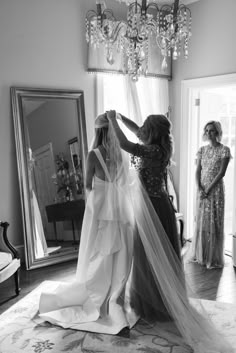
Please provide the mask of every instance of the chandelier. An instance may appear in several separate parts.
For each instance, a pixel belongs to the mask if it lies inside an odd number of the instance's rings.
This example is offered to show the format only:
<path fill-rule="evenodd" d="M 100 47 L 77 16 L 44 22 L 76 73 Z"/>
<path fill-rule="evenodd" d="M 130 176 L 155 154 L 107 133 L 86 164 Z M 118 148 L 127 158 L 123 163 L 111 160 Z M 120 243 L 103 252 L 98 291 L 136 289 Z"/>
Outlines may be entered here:
<path fill-rule="evenodd" d="M 162 63 L 163 72 L 167 67 L 167 57 L 171 57 L 175 61 L 181 54 L 182 50 L 186 59 L 188 56 L 188 49 L 189 39 L 191 35 L 191 13 L 189 8 L 182 4 L 179 4 L 179 0 L 174 0 L 172 5 L 166 4 L 158 7 L 157 0 L 150 1 L 146 0 L 117 0 L 127 4 L 127 20 L 117 20 L 111 10 L 107 9 L 104 1 L 97 0 L 96 5 L 96 10 L 91 10 L 87 12 L 86 19 L 86 39 L 89 44 L 96 49 L 104 44 L 106 58 L 107 62 L 112 65 L 115 61 L 116 51 L 122 54 L 123 62 L 123 71 L 128 73 L 134 81 L 137 81 L 139 76 L 148 74 L 148 61 L 153 44 L 158 47 L 163 58 Z"/>

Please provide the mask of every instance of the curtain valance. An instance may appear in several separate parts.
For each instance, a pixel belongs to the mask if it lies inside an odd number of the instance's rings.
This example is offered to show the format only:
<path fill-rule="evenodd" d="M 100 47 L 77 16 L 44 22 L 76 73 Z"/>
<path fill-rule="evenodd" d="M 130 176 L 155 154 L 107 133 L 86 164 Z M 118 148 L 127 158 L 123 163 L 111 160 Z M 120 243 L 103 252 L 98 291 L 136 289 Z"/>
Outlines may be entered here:
<path fill-rule="evenodd" d="M 90 45 L 88 45 L 88 64 L 87 71 L 93 73 L 103 73 L 101 72 L 120 74 L 127 74 L 127 61 L 124 57 L 122 53 L 114 51 L 114 64 L 109 64 L 106 59 L 106 54 L 104 45 L 100 45 L 100 47 L 95 49 Z M 161 54 L 160 49 L 153 42 L 153 45 L 150 45 L 150 50 L 148 62 L 148 72 L 147 77 L 153 77 L 166 78 L 171 81 L 172 75 L 172 62 L 170 57 L 167 58 L 167 68 L 162 70 L 162 65 L 163 57 Z"/>

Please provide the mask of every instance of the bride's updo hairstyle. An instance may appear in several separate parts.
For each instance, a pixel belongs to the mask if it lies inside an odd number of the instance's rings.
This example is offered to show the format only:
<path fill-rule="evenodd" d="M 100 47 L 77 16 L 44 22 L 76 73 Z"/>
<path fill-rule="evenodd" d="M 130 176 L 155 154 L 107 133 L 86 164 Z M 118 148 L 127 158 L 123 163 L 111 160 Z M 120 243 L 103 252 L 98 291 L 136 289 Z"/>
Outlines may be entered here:
<path fill-rule="evenodd" d="M 215 121 L 214 120 L 207 122 L 203 129 L 203 134 L 202 139 L 203 141 L 207 141 L 208 139 L 208 137 L 206 133 L 207 126 L 212 125 L 213 125 L 215 130 L 216 130 L 217 135 L 216 138 L 218 142 L 220 142 L 222 138 L 222 130 L 221 123 L 219 121 Z"/>
<path fill-rule="evenodd" d="M 94 149 L 98 147 L 99 145 L 103 145 L 105 149 L 107 148 L 108 144 L 108 130 L 109 122 L 107 118 L 106 113 L 99 115 L 95 120 L 95 134 L 93 142 L 91 148 Z"/>
<path fill-rule="evenodd" d="M 145 121 L 143 126 L 144 130 L 144 134 L 146 134 L 146 138 L 144 142 L 147 144 L 156 144 L 162 147 L 166 155 L 166 160 L 170 161 L 173 153 L 173 138 L 171 132 L 171 127 L 172 127 L 171 123 L 167 118 L 166 116 L 162 115 L 149 115 Z"/>
<path fill-rule="evenodd" d="M 95 120 L 95 134 L 93 142 L 91 148 L 95 149 L 102 145 L 106 151 L 106 161 L 109 161 L 109 164 L 107 165 L 111 179 L 115 179 L 118 174 L 118 172 L 123 164 L 123 160 L 119 142 L 114 132 L 112 125 L 110 124 L 106 113 L 99 115 Z"/>

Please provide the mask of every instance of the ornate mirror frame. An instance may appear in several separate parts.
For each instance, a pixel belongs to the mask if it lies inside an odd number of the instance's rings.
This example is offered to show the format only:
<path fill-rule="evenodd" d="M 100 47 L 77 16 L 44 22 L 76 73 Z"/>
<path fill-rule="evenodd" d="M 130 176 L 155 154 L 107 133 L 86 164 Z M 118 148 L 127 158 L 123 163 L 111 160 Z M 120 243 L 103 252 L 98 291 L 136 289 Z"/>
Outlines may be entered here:
<path fill-rule="evenodd" d="M 27 120 L 24 106 L 29 102 L 29 108 L 32 108 L 32 104 L 36 107 L 41 104 L 57 104 L 71 104 L 70 108 L 73 112 L 73 123 L 78 127 L 77 132 L 74 128 L 73 135 L 68 138 L 79 143 L 81 172 L 80 180 L 82 176 L 82 189 L 85 184 L 85 168 L 86 158 L 88 150 L 84 104 L 84 96 L 83 91 L 78 90 L 18 87 L 11 87 L 11 102 L 15 136 L 17 160 L 18 173 L 23 225 L 26 269 L 32 269 L 74 259 L 78 257 L 78 252 L 79 242 L 74 246 L 69 247 L 64 251 L 59 250 L 51 253 L 47 256 L 39 257 L 35 255 L 35 243 L 34 228 L 36 229 L 35 212 L 34 213 L 34 222 L 33 219 L 32 190 L 31 188 L 32 184 L 30 168 L 31 160 L 28 154 L 28 150 L 31 150 L 31 146 L 29 134 L 29 128 L 30 122 Z M 85 201 L 85 193 L 83 188 L 83 192 L 74 200 L 74 207 L 79 201 L 84 209 Z M 65 116 L 63 124 L 70 124 L 69 116 Z M 69 147 L 67 138 L 65 144 L 68 149 L 68 154 L 71 158 L 71 151 Z M 83 210 L 78 211 L 82 221 L 83 215 Z M 58 127 L 54 125 L 55 135 Z M 54 223 L 49 226 L 53 227 L 55 232 L 55 225 Z M 73 236 L 74 234 L 74 224 L 73 226 Z M 73 176 L 77 181 L 75 174 Z M 72 168 L 75 169 L 73 163 Z M 55 200 L 52 202 L 59 202 Z M 48 119 L 52 118 L 48 116 Z"/>

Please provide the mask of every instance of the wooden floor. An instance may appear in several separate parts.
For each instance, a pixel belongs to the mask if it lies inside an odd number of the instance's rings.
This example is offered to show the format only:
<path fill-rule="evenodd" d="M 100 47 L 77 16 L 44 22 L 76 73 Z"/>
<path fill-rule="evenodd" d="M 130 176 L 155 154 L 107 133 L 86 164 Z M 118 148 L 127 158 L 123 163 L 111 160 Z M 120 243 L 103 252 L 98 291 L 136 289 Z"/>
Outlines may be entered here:
<path fill-rule="evenodd" d="M 14 304 L 28 294 L 41 283 L 46 280 L 65 281 L 70 281 L 74 277 L 76 269 L 77 263 L 77 259 L 72 261 L 63 263 L 32 270 L 27 270 L 23 267 L 20 274 L 20 284 L 21 290 L 18 296 L 15 295 L 15 286 L 13 277 L 4 282 L 0 284 L 0 314 L 7 310 L 10 306 Z"/>
<path fill-rule="evenodd" d="M 233 265 L 231 257 L 225 255 L 225 265 L 223 269 L 207 269 L 201 266 L 196 263 L 189 263 L 185 264 L 185 273 L 193 291 L 197 294 L 199 298 L 209 300 L 231 303 L 236 305 L 236 269 Z"/>
<path fill-rule="evenodd" d="M 231 257 L 225 255 L 225 265 L 223 269 L 218 269 L 208 270 L 194 263 L 189 263 L 185 264 L 185 271 L 192 288 L 198 295 L 201 299 L 215 300 L 229 303 L 236 304 L 236 270 L 233 266 Z M 27 272 L 23 267 L 21 271 L 21 278 L 20 282 L 21 286 L 21 291 L 19 296 L 15 296 L 15 290 L 13 278 L 6 281 L 0 284 L 0 314 L 6 310 L 12 305 L 29 293 L 40 284 L 43 280 L 50 280 L 69 281 L 74 277 L 77 263 L 77 261 L 73 261 L 64 263 L 33 270 Z"/>

